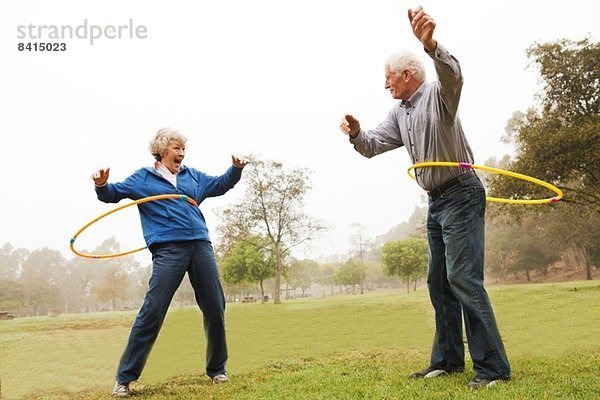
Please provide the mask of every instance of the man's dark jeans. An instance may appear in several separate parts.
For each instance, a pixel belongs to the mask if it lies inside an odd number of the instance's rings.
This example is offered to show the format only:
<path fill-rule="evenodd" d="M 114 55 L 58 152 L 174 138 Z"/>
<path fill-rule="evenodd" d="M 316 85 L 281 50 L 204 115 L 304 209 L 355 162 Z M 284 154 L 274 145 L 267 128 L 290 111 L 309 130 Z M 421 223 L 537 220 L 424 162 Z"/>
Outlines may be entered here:
<path fill-rule="evenodd" d="M 462 326 L 462 316 L 463 312 L 469 350 L 477 377 L 489 379 L 509 378 L 511 373 L 509 364 L 487 292 L 484 287 L 484 239 L 486 195 L 478 176 L 473 176 L 448 189 L 439 197 L 435 199 L 430 198 L 427 225 L 430 256 L 429 260 L 428 283 L 430 298 L 435 311 L 435 321 L 436 329 L 431 357 L 431 367 L 453 371 L 464 371 L 464 350 Z"/>
<path fill-rule="evenodd" d="M 178 242 L 152 245 L 150 249 L 152 253 L 153 267 L 148 289 L 141 309 L 132 328 L 127 345 L 120 362 L 116 378 L 119 383 L 127 383 L 138 379 L 143 369 L 161 327 L 170 303 L 186 272 L 194 289 L 196 300 L 203 314 L 205 334 L 207 338 L 206 361 L 206 372 L 209 377 L 225 373 L 225 365 L 228 358 L 224 322 L 225 301 L 219 277 L 213 249 L 210 242 L 195 240 L 194 241 Z"/>

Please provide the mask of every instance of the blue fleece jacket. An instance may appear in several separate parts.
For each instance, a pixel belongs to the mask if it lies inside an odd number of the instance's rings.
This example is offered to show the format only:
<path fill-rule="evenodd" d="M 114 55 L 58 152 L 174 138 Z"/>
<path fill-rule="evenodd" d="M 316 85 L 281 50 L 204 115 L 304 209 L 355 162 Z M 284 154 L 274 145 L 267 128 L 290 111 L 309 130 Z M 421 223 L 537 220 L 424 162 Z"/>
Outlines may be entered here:
<path fill-rule="evenodd" d="M 166 194 L 184 194 L 193 199 L 199 204 L 205 199 L 222 195 L 232 188 L 240 180 L 242 170 L 232 166 L 222 176 L 209 176 L 202 172 L 182 165 L 177 175 L 177 189 L 154 169 L 150 167 L 139 169 L 121 183 L 110 183 L 96 189 L 98 199 L 107 203 L 116 203 L 125 198 L 136 200 L 151 196 Z M 143 232 L 147 246 L 157 243 L 165 243 L 179 241 L 201 240 L 210 241 L 205 219 L 200 209 L 181 199 L 168 199 L 149 202 L 138 205 Z"/>

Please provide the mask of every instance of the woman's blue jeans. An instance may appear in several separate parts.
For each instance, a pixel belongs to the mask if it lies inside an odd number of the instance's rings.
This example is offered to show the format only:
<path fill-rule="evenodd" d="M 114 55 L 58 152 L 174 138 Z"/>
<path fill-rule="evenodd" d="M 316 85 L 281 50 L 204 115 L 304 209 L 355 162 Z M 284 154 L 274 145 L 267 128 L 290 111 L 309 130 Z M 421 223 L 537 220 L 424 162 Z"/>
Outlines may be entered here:
<path fill-rule="evenodd" d="M 174 294 L 187 271 L 194 291 L 196 300 L 202 312 L 207 343 L 206 354 L 206 372 L 209 377 L 225 373 L 225 365 L 228 357 L 224 322 L 225 301 L 219 278 L 214 252 L 210 242 L 197 240 L 192 241 L 157 244 L 151 246 L 153 265 L 148 289 L 141 309 L 137 316 L 131 331 L 128 342 L 119 364 L 116 380 L 120 383 L 128 383 L 139 378 L 158 334 Z"/>
<path fill-rule="evenodd" d="M 485 190 L 478 177 L 474 175 L 462 182 L 449 188 L 439 197 L 435 199 L 430 198 L 427 223 L 430 256 L 427 282 L 431 301 L 435 311 L 435 334 L 431 357 L 431 367 L 452 371 L 463 371 L 465 366 L 462 321 L 463 313 L 469 351 L 477 377 L 488 379 L 509 378 L 511 373 L 509 364 L 487 292 L 484 287 L 484 238 L 486 197 Z"/>

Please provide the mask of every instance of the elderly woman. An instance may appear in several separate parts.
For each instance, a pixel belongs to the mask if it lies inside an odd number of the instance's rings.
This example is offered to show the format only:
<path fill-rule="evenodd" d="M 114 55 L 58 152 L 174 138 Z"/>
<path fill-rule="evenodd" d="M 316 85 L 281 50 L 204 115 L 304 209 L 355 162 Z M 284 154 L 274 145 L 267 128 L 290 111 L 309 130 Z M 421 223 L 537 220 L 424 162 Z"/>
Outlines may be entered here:
<path fill-rule="evenodd" d="M 194 289 L 196 300 L 202 312 L 207 340 L 206 359 L 206 372 L 215 384 L 228 381 L 225 368 L 228 357 L 224 321 L 225 303 L 214 254 L 204 217 L 199 209 L 184 201 L 171 199 L 145 203 L 138 206 L 145 240 L 152 255 L 152 273 L 144 302 L 132 328 L 128 342 L 119 364 L 113 395 L 123 397 L 131 396 L 129 383 L 138 379 L 160 330 L 170 303 L 186 272 Z M 176 130 L 160 129 L 151 141 L 150 150 L 156 161 L 152 167 L 142 168 L 120 183 L 107 183 L 109 176 L 109 168 L 99 170 L 92 174 L 98 199 L 108 203 L 115 203 L 124 198 L 136 200 L 150 196 L 165 194 L 182 194 L 194 199 L 198 205 L 206 198 L 223 195 L 240 180 L 242 170 L 249 161 L 232 155 L 232 166 L 221 176 L 209 176 L 198 170 L 181 165 L 185 154 L 186 138 Z"/>

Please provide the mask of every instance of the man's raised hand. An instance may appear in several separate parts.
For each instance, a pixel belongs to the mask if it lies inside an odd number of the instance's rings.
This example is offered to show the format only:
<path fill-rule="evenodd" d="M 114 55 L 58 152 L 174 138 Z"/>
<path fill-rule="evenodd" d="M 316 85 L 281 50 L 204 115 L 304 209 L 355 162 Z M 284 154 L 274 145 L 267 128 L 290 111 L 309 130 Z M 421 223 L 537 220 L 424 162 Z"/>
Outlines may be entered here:
<path fill-rule="evenodd" d="M 359 121 L 350 114 L 346 114 L 342 120 L 340 124 L 340 128 L 342 132 L 354 139 L 360 131 L 360 125 Z"/>
<path fill-rule="evenodd" d="M 435 21 L 425 12 L 421 6 L 419 6 L 414 10 L 408 9 L 408 17 L 414 34 L 428 51 L 434 51 L 437 46 L 437 41 L 433 39 L 433 35 L 436 25 Z"/>

